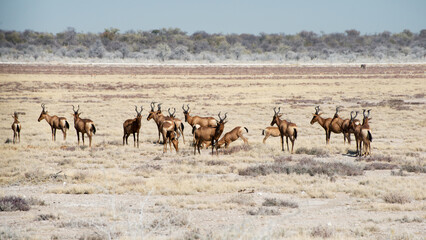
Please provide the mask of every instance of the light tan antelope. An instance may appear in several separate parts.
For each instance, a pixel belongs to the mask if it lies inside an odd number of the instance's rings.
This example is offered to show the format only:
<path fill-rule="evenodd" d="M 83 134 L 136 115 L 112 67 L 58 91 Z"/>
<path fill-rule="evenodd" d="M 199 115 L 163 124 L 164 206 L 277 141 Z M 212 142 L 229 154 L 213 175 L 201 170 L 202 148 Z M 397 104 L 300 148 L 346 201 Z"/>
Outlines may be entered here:
<path fill-rule="evenodd" d="M 92 120 L 88 119 L 81 119 L 80 116 L 81 112 L 79 113 L 79 106 L 78 104 L 78 109 L 76 111 L 73 105 L 74 126 L 77 132 L 78 144 L 79 146 L 80 140 L 79 134 L 80 132 L 82 136 L 83 146 L 84 144 L 84 134 L 88 134 L 87 135 L 89 139 L 89 147 L 91 147 L 92 139 L 92 135 L 96 133 L 96 129 L 94 124 Z"/>
<path fill-rule="evenodd" d="M 282 120 L 280 118 L 283 114 L 279 114 L 280 110 L 280 106 L 277 113 L 276 108 L 274 108 L 274 115 L 272 121 L 270 125 L 273 126 L 275 123 L 279 129 L 280 133 L 282 149 L 283 152 L 284 150 L 284 135 L 286 138 L 287 148 L 289 152 L 289 147 L 288 140 L 289 138 L 292 144 L 292 148 L 291 153 L 293 154 L 294 143 L 297 138 L 297 125 L 293 123 Z"/>
<path fill-rule="evenodd" d="M 134 145 L 135 147 L 137 143 L 137 147 L 139 148 L 139 133 L 141 126 L 141 122 L 142 116 L 141 114 L 143 110 L 143 108 L 141 105 L 141 109 L 139 112 L 136 105 L 135 108 L 135 110 L 137 114 L 135 119 L 127 119 L 123 124 L 123 132 L 124 130 L 123 139 L 123 145 L 126 143 L 128 146 L 128 136 L 129 138 L 130 134 L 133 134 L 134 140 Z M 136 138 L 137 136 L 137 140 Z"/>
<path fill-rule="evenodd" d="M 227 113 L 225 113 L 225 117 L 222 119 L 219 111 L 218 118 L 219 116 L 219 121 L 216 120 L 217 123 L 215 127 L 211 127 L 207 126 L 199 127 L 199 125 L 194 125 L 192 132 L 194 135 L 195 140 L 194 149 L 194 156 L 196 153 L 197 148 L 200 155 L 200 148 L 204 141 L 205 142 L 209 142 L 212 147 L 212 154 L 213 156 L 215 142 L 218 140 L 224 129 L 224 125 L 226 124 L 225 120 L 227 117 Z"/>
<path fill-rule="evenodd" d="M 56 142 L 56 129 L 60 129 L 63 132 L 64 140 L 66 140 L 66 135 L 67 131 L 69 128 L 69 123 L 68 123 L 66 118 L 64 117 L 59 117 L 55 115 L 51 116 L 50 116 L 46 110 L 45 104 L 41 104 L 42 110 L 42 111 L 38 119 L 38 122 L 42 121 L 44 118 L 49 125 L 50 125 L 52 134 L 52 140 Z"/>
<path fill-rule="evenodd" d="M 16 112 L 15 111 L 13 116 L 12 114 L 12 119 L 13 117 L 14 121 L 11 127 L 13 131 L 13 143 L 15 144 L 17 140 L 20 144 L 20 137 L 21 125 L 19 121 L 18 120 L 18 113 Z"/>
<path fill-rule="evenodd" d="M 169 141 L 170 149 L 170 151 L 172 151 L 171 144 L 173 139 L 177 140 L 177 135 L 175 138 L 174 135 L 177 130 L 177 129 L 176 125 L 172 119 L 168 118 L 169 119 L 164 119 L 160 124 L 160 131 L 163 137 L 163 142 L 164 146 L 163 147 L 163 151 L 164 153 L 167 152 L 167 141 Z M 178 148 L 177 150 L 175 145 L 175 148 L 178 152 Z"/>
<path fill-rule="evenodd" d="M 316 110 L 310 123 L 311 123 L 311 125 L 317 122 L 322 126 L 325 131 L 326 137 L 326 144 L 329 144 L 331 132 L 336 133 L 342 133 L 342 131 L 341 127 L 337 124 L 331 124 L 331 123 L 333 119 L 331 118 L 322 118 L 321 115 L 319 106 L 315 107 L 315 111 Z"/>
<path fill-rule="evenodd" d="M 243 135 L 245 132 L 248 133 L 248 129 L 245 127 L 238 126 L 229 132 L 225 133 L 225 135 L 215 144 L 216 150 L 217 153 L 218 151 L 218 149 L 222 147 L 224 145 L 225 148 L 228 148 L 229 144 L 233 142 L 240 138 L 244 141 L 244 144 L 248 144 L 248 140 Z"/>
<path fill-rule="evenodd" d="M 278 127 L 266 127 L 266 128 L 262 130 L 262 135 L 266 135 L 265 136 L 263 140 L 263 144 L 265 144 L 267 138 L 271 136 L 274 137 L 278 137 L 280 136 L 280 132 Z"/>

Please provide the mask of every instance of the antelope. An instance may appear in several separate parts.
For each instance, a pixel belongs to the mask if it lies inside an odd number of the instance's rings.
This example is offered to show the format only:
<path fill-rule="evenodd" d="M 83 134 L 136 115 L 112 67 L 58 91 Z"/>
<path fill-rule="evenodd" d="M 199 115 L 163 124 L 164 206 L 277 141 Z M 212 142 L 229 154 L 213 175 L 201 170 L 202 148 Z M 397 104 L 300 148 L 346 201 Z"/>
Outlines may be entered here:
<path fill-rule="evenodd" d="M 199 125 L 199 127 L 215 127 L 217 123 L 215 119 L 212 117 L 204 117 L 194 116 L 190 116 L 190 108 L 188 103 L 187 105 L 187 109 L 184 108 L 184 103 L 182 106 L 183 113 L 185 117 L 185 122 L 188 122 L 192 128 L 197 125 Z M 195 145 L 195 137 L 193 137 L 193 141 Z"/>
<path fill-rule="evenodd" d="M 363 143 L 364 150 L 364 154 L 361 153 L 361 149 L 360 152 L 363 156 L 371 155 L 371 149 L 372 135 L 371 130 L 369 125 L 369 121 L 370 119 L 371 121 L 370 114 L 371 109 L 370 109 L 366 112 L 368 112 L 367 116 L 365 113 L 366 111 L 364 108 L 363 113 L 363 123 L 360 128 L 359 136 L 361 140 Z"/>
<path fill-rule="evenodd" d="M 320 116 L 322 113 L 318 112 L 320 111 L 320 109 L 318 105 L 315 109 L 316 110 L 310 123 L 311 125 L 317 122 L 324 128 L 326 135 L 326 144 L 329 144 L 331 132 L 336 133 L 342 133 L 342 129 L 340 125 L 336 124 L 331 124 L 333 119 L 331 118 L 327 118 L 325 119 Z"/>
<path fill-rule="evenodd" d="M 265 144 L 266 140 L 269 136 L 275 137 L 279 137 L 280 136 L 280 132 L 278 127 L 266 127 L 266 128 L 262 130 L 262 135 L 266 135 L 265 136 L 263 140 L 263 144 Z"/>
<path fill-rule="evenodd" d="M 358 111 L 354 112 L 356 113 L 355 116 L 352 116 L 353 110 L 351 113 L 351 119 L 349 123 L 349 129 L 354 133 L 356 144 L 357 149 L 356 152 L 356 156 L 360 155 L 361 149 L 361 141 L 360 134 L 361 130 L 361 125 L 359 121 L 360 120 L 355 119 L 358 114 Z"/>
<path fill-rule="evenodd" d="M 341 132 L 343 133 L 344 139 L 344 144 L 346 144 L 346 139 L 348 142 L 349 145 L 350 143 L 350 134 L 348 130 L 349 122 L 351 120 L 347 119 L 343 120 L 338 114 L 338 111 L 339 113 L 341 107 L 336 107 L 336 111 L 330 124 L 331 125 L 330 129 L 334 129 L 338 130 L 340 127 Z"/>
<path fill-rule="evenodd" d="M 366 69 L 366 64 L 361 64 L 360 67 L 362 69 Z"/>
<path fill-rule="evenodd" d="M 152 119 L 154 119 L 155 124 L 156 123 L 158 130 L 158 139 L 157 143 L 160 143 L 160 137 L 161 131 L 160 127 L 162 122 L 167 119 L 171 119 L 170 117 L 166 117 L 162 114 L 161 107 L 162 104 L 160 102 L 157 106 L 157 111 L 155 111 L 155 102 L 152 102 L 151 105 L 151 110 L 147 118 L 148 121 Z M 174 120 L 173 120 L 176 124 L 177 126 L 177 128 L 181 133 L 183 137 L 183 131 L 184 127 L 182 122 L 180 119 L 174 118 Z M 165 140 L 163 137 L 163 142 L 164 144 Z M 177 132 L 178 134 L 178 136 L 180 136 L 179 132 Z"/>
<path fill-rule="evenodd" d="M 351 139 L 350 135 L 351 133 L 354 134 L 354 131 L 352 127 L 351 126 L 351 122 L 355 122 L 355 125 L 359 125 L 360 124 L 359 120 L 355 119 L 358 113 L 357 111 L 355 117 L 353 117 L 352 115 L 354 111 L 352 111 L 350 115 L 351 115 L 351 117 L 352 118 L 343 120 L 342 125 L 342 129 L 344 136 L 348 141 L 349 144 L 351 144 Z"/>
<path fill-rule="evenodd" d="M 167 132 L 167 137 L 168 141 L 172 143 L 177 153 L 179 150 L 178 145 L 179 143 L 178 138 L 179 140 L 179 136 L 177 132 L 175 131 L 171 131 L 173 132 Z M 171 147 L 170 148 L 171 150 Z"/>
<path fill-rule="evenodd" d="M 172 151 L 171 145 L 172 141 L 173 140 L 177 140 L 178 137 L 176 136 L 175 135 L 177 131 L 177 127 L 173 119 L 167 118 L 169 119 L 164 119 L 160 124 L 160 131 L 163 137 L 163 142 L 164 146 L 163 149 L 163 153 L 167 152 L 167 142 L 169 139 L 170 151 Z M 178 150 L 177 146 L 173 143 L 175 147 L 176 151 L 178 151 Z"/>
<path fill-rule="evenodd" d="M 183 141 L 184 145 L 185 144 L 184 133 L 183 134 L 184 126 L 181 120 L 175 117 L 176 110 L 174 107 L 174 111 L 172 114 L 170 111 L 170 107 L 168 110 L 169 114 L 169 118 L 173 119 L 174 123 L 175 123 L 177 128 L 179 131 L 175 132 L 177 133 L 177 137 L 178 139 L 181 135 L 183 139 Z M 180 134 L 179 132 L 180 130 Z"/>
<path fill-rule="evenodd" d="M 217 124 L 213 127 L 207 126 L 200 127 L 199 125 L 194 125 L 193 128 L 192 132 L 194 135 L 195 140 L 194 149 L 194 156 L 196 153 L 196 149 L 198 149 L 198 153 L 201 154 L 200 152 L 200 148 L 204 141 L 205 142 L 209 142 L 212 146 L 212 156 L 214 149 L 215 141 L 217 141 L 222 133 L 224 129 L 224 125 L 225 125 L 227 121 L 223 121 L 227 118 L 227 113 L 225 113 L 225 117 L 222 119 L 219 111 L 218 118 L 219 116 L 219 121 L 216 120 Z"/>
<path fill-rule="evenodd" d="M 238 126 L 231 130 L 231 131 L 226 133 L 215 145 L 216 149 L 216 152 L 218 152 L 218 149 L 222 147 L 221 146 L 225 145 L 225 148 L 228 148 L 229 144 L 233 142 L 240 138 L 244 141 L 244 144 L 248 144 L 248 139 L 243 136 L 244 132 L 244 129 L 248 134 L 248 129 L 245 127 Z"/>
<path fill-rule="evenodd" d="M 293 123 L 282 120 L 279 118 L 283 115 L 278 113 L 280 112 L 280 107 L 279 106 L 278 111 L 279 112 L 276 112 L 276 108 L 274 106 L 274 115 L 272 121 L 270 125 L 273 126 L 275 123 L 279 129 L 280 133 L 282 149 L 283 152 L 284 150 L 284 136 L 286 137 L 287 149 L 289 152 L 289 146 L 288 141 L 289 137 L 292 144 L 292 148 L 291 152 L 293 155 L 294 142 L 297 138 L 297 125 Z"/>
<path fill-rule="evenodd" d="M 15 144 L 17 139 L 20 144 L 20 137 L 21 125 L 19 121 L 18 120 L 18 113 L 16 112 L 15 111 L 13 116 L 12 114 L 12 118 L 14 119 L 13 125 L 12 123 L 11 127 L 13 131 L 13 144 Z"/>
<path fill-rule="evenodd" d="M 141 126 L 141 122 L 142 116 L 141 114 L 143 110 L 143 108 L 141 105 L 141 109 L 139 112 L 136 105 L 135 108 L 135 110 L 137 114 L 136 118 L 132 119 L 127 119 L 123 124 L 123 132 L 124 130 L 123 139 L 123 145 L 126 143 L 128 146 L 128 136 L 129 138 L 130 134 L 133 134 L 134 140 L 134 147 L 136 147 L 136 142 L 139 149 L 139 133 Z M 134 135 L 137 135 L 137 142 L 136 140 L 136 136 Z"/>
<path fill-rule="evenodd" d="M 48 115 L 48 111 L 46 111 L 46 109 L 45 104 L 41 103 L 42 111 L 38 119 L 38 122 L 42 121 L 44 118 L 49 125 L 50 125 L 52 134 L 52 140 L 56 142 L 56 129 L 60 129 L 63 132 L 64 140 L 66 140 L 66 133 L 68 128 L 69 130 L 69 123 L 68 123 L 66 118 L 64 117 L 59 117 L 55 115 L 53 116 Z"/>
<path fill-rule="evenodd" d="M 77 110 L 75 110 L 74 105 L 72 105 L 74 114 L 73 113 L 74 119 L 74 126 L 76 130 L 78 141 L 78 146 L 80 142 L 79 134 L 81 131 L 83 144 L 84 146 L 84 134 L 86 133 L 89 138 L 89 147 L 91 147 L 92 137 L 92 135 L 96 133 L 96 129 L 94 124 L 92 120 L 88 119 L 81 119 L 80 117 L 81 111 L 79 114 L 79 104 Z"/>

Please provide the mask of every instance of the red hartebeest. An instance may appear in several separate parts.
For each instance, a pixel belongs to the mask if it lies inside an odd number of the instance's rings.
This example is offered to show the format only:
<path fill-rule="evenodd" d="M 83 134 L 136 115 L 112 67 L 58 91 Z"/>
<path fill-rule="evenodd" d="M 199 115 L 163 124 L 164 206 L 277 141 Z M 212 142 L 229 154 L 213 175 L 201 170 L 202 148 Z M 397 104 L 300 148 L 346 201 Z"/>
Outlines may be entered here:
<path fill-rule="evenodd" d="M 205 142 L 210 142 L 210 143 L 212 147 L 212 154 L 213 156 L 215 142 L 218 140 L 224 129 L 224 125 L 226 124 L 226 121 L 224 121 L 227 117 L 227 113 L 225 113 L 225 117 L 222 119 L 219 112 L 218 117 L 219 115 L 219 121 L 216 120 L 217 123 L 215 127 L 203 126 L 205 127 L 199 127 L 199 125 L 195 125 L 193 128 L 192 132 L 194 135 L 195 140 L 194 149 L 194 156 L 196 153 L 197 148 L 200 155 L 200 148 L 204 141 Z"/>
<path fill-rule="evenodd" d="M 11 127 L 13 131 L 13 143 L 15 144 L 17 139 L 20 144 L 20 137 L 21 125 L 19 121 L 18 120 L 18 113 L 16 112 L 15 111 L 13 116 L 12 114 L 12 119 L 13 117 L 14 121 Z"/>
<path fill-rule="evenodd" d="M 42 121 L 44 118 L 49 125 L 50 125 L 52 134 L 52 140 L 56 142 L 56 129 L 60 129 L 63 132 L 64 140 L 66 140 L 66 133 L 69 128 L 69 123 L 68 123 L 66 118 L 64 117 L 59 117 L 55 115 L 51 116 L 50 116 L 46 110 L 45 104 L 41 104 L 42 110 L 42 111 L 38 119 L 38 122 Z"/>
<path fill-rule="evenodd" d="M 274 137 L 278 137 L 280 136 L 280 132 L 278 127 L 273 127 L 269 126 L 271 127 L 266 127 L 266 128 L 262 130 L 262 135 L 266 135 L 265 136 L 263 140 L 264 145 L 265 143 L 267 138 L 271 136 Z"/>
<path fill-rule="evenodd" d="M 74 126 L 77 132 L 78 144 L 78 146 L 80 142 L 79 133 L 83 134 L 82 135 L 82 139 L 83 143 L 84 146 L 84 133 L 85 135 L 86 133 L 89 138 L 89 147 L 91 147 L 92 137 L 92 135 L 96 133 L 96 129 L 94 124 L 92 120 L 88 119 L 81 119 L 80 117 L 81 111 L 79 114 L 79 104 L 77 111 L 72 104 L 74 115 L 73 113 L 74 119 Z"/>
<path fill-rule="evenodd" d="M 233 141 L 235 141 L 239 138 L 241 138 L 244 142 L 244 144 L 248 144 L 248 139 L 243 136 L 244 132 L 247 132 L 248 134 L 248 129 L 245 127 L 238 126 L 229 132 L 225 133 L 225 135 L 215 144 L 216 150 L 218 153 L 218 149 L 222 147 L 224 145 L 226 149 Z"/>
<path fill-rule="evenodd" d="M 127 119 L 123 124 L 123 132 L 124 130 L 123 139 L 123 146 L 125 143 L 128 144 L 128 136 L 129 138 L 130 134 L 133 134 L 134 140 L 134 145 L 135 147 L 137 143 L 137 147 L 139 148 L 139 133 L 141 126 L 141 122 L 142 116 L 141 114 L 143 110 L 143 108 L 141 105 L 141 109 L 139 112 L 136 105 L 135 108 L 135 110 L 137 114 L 136 118 L 132 119 Z M 137 135 L 137 139 L 136 141 L 136 136 L 134 135 Z"/>
<path fill-rule="evenodd" d="M 331 132 L 336 133 L 342 133 L 342 129 L 340 125 L 336 124 L 338 122 L 335 122 L 335 124 L 331 124 L 333 119 L 331 118 L 327 118 L 325 119 L 320 116 L 322 113 L 318 112 L 320 111 L 320 109 L 318 105 L 317 107 L 315 107 L 316 112 L 313 115 L 313 117 L 310 123 L 311 123 L 311 125 L 317 122 L 324 128 L 326 135 L 326 144 L 329 144 Z"/>
<path fill-rule="evenodd" d="M 287 148 L 289 152 L 289 146 L 288 141 L 289 137 L 292 144 L 292 148 L 291 153 L 293 154 L 294 143 L 297 138 L 297 125 L 294 123 L 289 122 L 285 120 L 281 120 L 280 118 L 283 114 L 279 114 L 280 110 L 280 106 L 277 113 L 276 108 L 274 108 L 274 115 L 272 121 L 270 125 L 272 126 L 276 124 L 280 131 L 281 143 L 282 147 L 282 151 L 284 151 L 284 135 L 286 138 Z"/>

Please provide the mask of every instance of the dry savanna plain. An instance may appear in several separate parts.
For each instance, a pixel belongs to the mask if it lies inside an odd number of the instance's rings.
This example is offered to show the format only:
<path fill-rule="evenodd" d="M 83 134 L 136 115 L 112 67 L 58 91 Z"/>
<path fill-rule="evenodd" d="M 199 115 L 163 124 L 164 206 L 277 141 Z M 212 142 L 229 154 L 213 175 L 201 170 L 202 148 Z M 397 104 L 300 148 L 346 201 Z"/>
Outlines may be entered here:
<path fill-rule="evenodd" d="M 232 66 L 213 65 L 173 66 L 122 65 L 0 64 L 0 239 L 305 239 L 423 239 L 426 235 L 426 64 L 369 65 L 364 70 L 355 65 L 304 66 L 300 65 Z M 155 143 L 158 138 L 156 123 L 146 120 L 152 101 L 163 103 L 163 109 L 176 108 L 176 117 L 184 120 L 181 104 L 189 104 L 192 115 L 217 117 L 218 112 L 227 113 L 226 133 L 239 125 L 247 128 L 248 146 L 238 139 L 216 156 L 208 149 L 201 149 L 201 155 L 193 155 L 191 127 L 184 121 L 185 144 L 179 138 L 179 152 L 163 152 L 163 145 Z M 340 117 L 348 119 L 351 111 L 371 108 L 372 156 L 361 158 L 355 156 L 354 135 L 351 144 L 344 144 L 342 134 L 331 134 L 331 142 L 326 146 L 324 129 L 317 123 L 309 124 L 318 104 L 325 117 L 333 117 L 336 106 L 342 106 Z M 298 124 L 298 133 L 294 154 L 281 151 L 279 138 L 271 137 L 263 144 L 262 130 L 271 123 L 275 107 L 281 107 L 282 118 Z M 71 105 L 80 106 L 81 117 L 93 120 L 97 130 L 89 149 L 87 136 L 85 144 L 78 146 Z M 144 107 L 139 148 L 134 148 L 132 136 L 127 146 L 122 145 L 123 121 L 136 116 L 135 105 Z M 45 121 L 37 122 L 41 110 L 41 103 L 45 103 L 49 114 L 67 117 L 70 127 L 66 141 L 58 129 L 56 142 L 51 141 L 51 129 Z M 22 126 L 20 143 L 12 144 L 12 114 L 17 111 Z"/>

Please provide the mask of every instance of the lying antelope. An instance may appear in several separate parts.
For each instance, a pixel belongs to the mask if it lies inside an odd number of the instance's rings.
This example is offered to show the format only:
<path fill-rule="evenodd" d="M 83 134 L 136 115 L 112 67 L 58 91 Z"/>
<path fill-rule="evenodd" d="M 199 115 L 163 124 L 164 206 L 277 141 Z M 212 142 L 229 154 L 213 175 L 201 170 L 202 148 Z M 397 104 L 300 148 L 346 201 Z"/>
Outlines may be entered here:
<path fill-rule="evenodd" d="M 204 141 L 205 142 L 209 142 L 212 146 L 212 156 L 213 154 L 215 141 L 217 141 L 222 133 L 224 129 L 224 125 L 225 125 L 227 121 L 223 121 L 227 118 L 227 113 L 225 113 L 225 117 L 222 119 L 219 111 L 218 118 L 219 116 L 219 121 L 216 120 L 217 123 L 216 126 L 212 127 L 207 126 L 199 127 L 199 125 L 194 125 L 192 132 L 194 135 L 195 140 L 194 149 L 194 156 L 196 153 L 196 149 L 198 149 L 198 153 L 201 154 L 200 152 L 200 148 Z"/>
<path fill-rule="evenodd" d="M 315 112 L 313 115 L 313 117 L 310 123 L 311 125 L 317 122 L 324 128 L 326 135 L 326 144 L 329 144 L 331 132 L 336 133 L 342 133 L 342 129 L 340 125 L 336 123 L 338 122 L 336 120 L 334 124 L 331 124 L 333 119 L 331 118 L 327 118 L 325 119 L 320 116 L 321 115 L 319 106 L 318 106 L 316 107 L 315 108 Z"/>
<path fill-rule="evenodd" d="M 248 144 L 248 139 L 243 136 L 244 132 L 247 132 L 248 134 L 248 129 L 245 127 L 237 126 L 239 127 L 236 127 L 232 130 L 231 131 L 226 133 L 215 145 L 216 149 L 216 152 L 218 152 L 218 149 L 222 147 L 224 145 L 227 149 L 230 144 L 231 143 L 235 141 L 239 138 L 241 138 L 244 142 L 244 144 Z"/>
<path fill-rule="evenodd" d="M 263 144 L 265 144 L 267 138 L 271 136 L 274 137 L 278 137 L 280 136 L 280 132 L 278 127 L 266 127 L 266 128 L 262 130 L 262 135 L 266 135 L 265 136 L 263 140 Z"/>
<path fill-rule="evenodd" d="M 77 132 L 78 144 L 79 146 L 80 140 L 79 133 L 83 134 L 82 135 L 82 139 L 83 143 L 84 146 L 84 133 L 85 135 L 86 133 L 89 138 L 89 147 L 91 147 L 92 137 L 92 135 L 96 133 L 96 129 L 94 124 L 92 120 L 88 119 L 81 119 L 80 117 L 81 111 L 79 114 L 79 104 L 77 111 L 72 104 L 74 115 L 73 113 L 74 119 L 74 126 Z"/>
<path fill-rule="evenodd" d="M 280 118 L 283 114 L 279 114 L 280 110 L 280 106 L 277 113 L 275 107 L 274 110 L 274 115 L 272 121 L 270 125 L 272 126 L 276 124 L 280 132 L 282 151 L 284 151 L 284 136 L 286 137 L 287 149 L 289 152 L 289 146 L 288 141 L 289 137 L 292 144 L 292 148 L 291 152 L 293 155 L 294 142 L 297 138 L 297 125 L 293 123 L 282 120 Z"/>
<path fill-rule="evenodd" d="M 123 145 L 126 143 L 128 146 L 128 136 L 129 138 L 130 134 L 133 134 L 134 140 L 134 145 L 136 148 L 136 142 L 139 149 L 139 133 L 141 126 L 141 122 L 142 116 L 141 114 L 143 110 L 143 108 L 141 105 L 141 109 L 139 112 L 136 105 L 135 107 L 135 110 L 137 114 L 135 119 L 127 119 L 123 124 L 123 132 L 124 130 L 123 139 Z M 137 135 L 137 139 L 136 141 L 136 136 L 134 135 Z"/>
<path fill-rule="evenodd" d="M 69 123 L 68 123 L 66 118 L 64 117 L 59 117 L 55 115 L 51 116 L 50 116 L 46 110 L 45 104 L 41 104 L 42 110 L 42 111 L 38 119 L 38 122 L 42 121 L 44 118 L 49 125 L 50 125 L 52 134 L 52 140 L 56 142 L 56 129 L 60 129 L 63 132 L 64 140 L 66 140 L 66 133 L 68 128 L 69 130 Z"/>
<path fill-rule="evenodd" d="M 22 128 L 20 122 L 18 120 L 18 113 L 16 112 L 15 111 L 13 116 L 12 114 L 12 119 L 13 117 L 14 121 L 11 127 L 13 131 L 13 143 L 15 144 L 17 139 L 20 144 L 20 132 Z"/>

